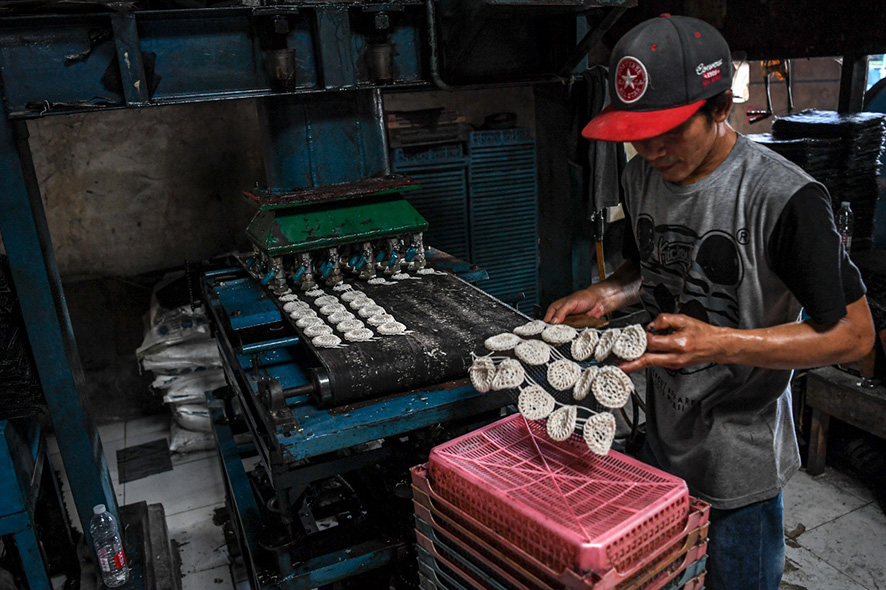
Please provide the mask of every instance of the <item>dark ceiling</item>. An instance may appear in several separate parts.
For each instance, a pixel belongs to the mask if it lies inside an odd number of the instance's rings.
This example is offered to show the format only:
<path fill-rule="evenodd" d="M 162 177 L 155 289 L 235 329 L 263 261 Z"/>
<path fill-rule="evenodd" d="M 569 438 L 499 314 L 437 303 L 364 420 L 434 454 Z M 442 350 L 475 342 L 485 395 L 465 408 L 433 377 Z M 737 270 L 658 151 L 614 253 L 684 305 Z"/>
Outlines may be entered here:
<path fill-rule="evenodd" d="M 606 37 L 606 44 L 610 46 L 633 25 L 662 13 L 680 14 L 702 18 L 720 29 L 733 51 L 745 51 L 749 59 L 768 59 L 886 53 L 886 8 L 881 0 L 852 1 L 816 0 L 639 0 L 637 7 L 628 10 Z"/>

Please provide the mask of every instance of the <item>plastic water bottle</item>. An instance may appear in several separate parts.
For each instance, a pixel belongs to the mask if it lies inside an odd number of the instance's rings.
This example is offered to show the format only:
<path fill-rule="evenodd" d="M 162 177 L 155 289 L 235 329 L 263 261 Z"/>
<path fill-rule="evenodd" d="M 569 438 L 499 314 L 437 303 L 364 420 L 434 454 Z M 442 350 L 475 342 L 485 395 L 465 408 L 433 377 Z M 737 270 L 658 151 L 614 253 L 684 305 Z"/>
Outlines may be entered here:
<path fill-rule="evenodd" d="M 840 233 L 842 243 L 847 253 L 851 252 L 851 247 L 854 219 L 853 214 L 849 202 L 843 201 L 840 209 L 837 214 L 836 222 L 838 231 Z"/>
<path fill-rule="evenodd" d="M 92 537 L 98 565 L 105 585 L 110 588 L 120 587 L 128 581 L 129 573 L 119 531 L 116 520 L 111 513 L 107 512 L 105 505 L 101 504 L 94 507 L 94 514 L 90 523 L 90 533 Z"/>

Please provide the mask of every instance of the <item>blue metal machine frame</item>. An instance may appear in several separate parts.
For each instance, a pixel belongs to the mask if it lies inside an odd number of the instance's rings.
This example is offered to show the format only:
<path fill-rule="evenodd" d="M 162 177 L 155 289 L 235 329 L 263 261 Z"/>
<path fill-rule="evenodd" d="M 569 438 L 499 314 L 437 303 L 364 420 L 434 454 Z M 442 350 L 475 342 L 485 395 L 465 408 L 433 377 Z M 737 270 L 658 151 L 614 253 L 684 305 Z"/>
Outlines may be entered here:
<path fill-rule="evenodd" d="M 38 423 L 31 419 L 21 419 L 14 422 L 0 420 L 0 475 L 0 520 L 0 535 L 12 535 L 19 555 L 26 580 L 31 590 L 50 590 L 52 586 L 36 530 L 35 515 L 42 485 L 51 488 L 43 491 L 48 494 L 49 501 L 56 503 L 60 514 L 64 514 L 61 491 L 49 460 L 45 438 Z M 66 526 L 64 531 L 54 531 L 53 534 L 65 534 L 70 542 L 70 531 Z"/>
<path fill-rule="evenodd" d="M 261 342 L 237 347 L 233 333 L 283 319 L 264 289 L 241 269 L 234 267 L 207 272 L 204 278 L 204 293 L 214 325 L 229 384 L 233 388 L 262 464 L 270 475 L 283 516 L 312 482 L 383 461 L 386 449 L 365 450 L 334 458 L 333 453 L 386 437 L 397 436 L 443 422 L 480 415 L 510 403 L 509 396 L 495 393 L 479 394 L 465 379 L 341 408 L 319 409 L 307 394 L 292 396 L 285 401 L 295 420 L 295 425 L 277 425 L 266 419 L 267 411 L 260 397 L 260 383 L 269 376 L 277 379 L 284 390 L 295 390 L 312 382 L 291 352 L 299 338 Z M 243 456 L 234 441 L 230 425 L 231 417 L 219 399 L 210 398 L 213 427 L 235 523 L 238 540 L 254 588 L 298 590 L 320 586 L 389 564 L 409 542 L 398 543 L 382 540 L 369 540 L 341 550 L 302 561 L 293 558 L 287 550 L 269 551 L 260 547 L 256 537 L 265 524 L 243 467 Z"/>

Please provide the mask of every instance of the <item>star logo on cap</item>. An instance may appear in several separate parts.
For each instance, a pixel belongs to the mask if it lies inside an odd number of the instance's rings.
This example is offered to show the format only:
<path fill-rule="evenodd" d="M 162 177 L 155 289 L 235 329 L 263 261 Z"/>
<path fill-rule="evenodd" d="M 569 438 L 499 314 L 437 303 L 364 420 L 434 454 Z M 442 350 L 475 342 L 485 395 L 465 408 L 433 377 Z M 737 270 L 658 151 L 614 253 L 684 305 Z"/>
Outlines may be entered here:
<path fill-rule="evenodd" d="M 615 77 L 615 90 L 620 100 L 625 103 L 629 104 L 637 101 L 644 95 L 648 85 L 648 75 L 645 67 L 640 61 L 633 57 L 626 56 L 619 61 L 616 68 Z"/>

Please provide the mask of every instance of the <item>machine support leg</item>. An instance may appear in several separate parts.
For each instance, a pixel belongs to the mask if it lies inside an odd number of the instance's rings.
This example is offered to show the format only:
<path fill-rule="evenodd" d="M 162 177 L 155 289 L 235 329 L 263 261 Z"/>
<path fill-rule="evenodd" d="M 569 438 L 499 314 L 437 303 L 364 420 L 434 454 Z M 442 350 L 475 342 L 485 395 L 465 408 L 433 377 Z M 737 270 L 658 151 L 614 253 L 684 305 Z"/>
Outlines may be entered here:
<path fill-rule="evenodd" d="M 45 566 L 39 543 L 33 528 L 29 525 L 28 527 L 14 535 L 16 546 L 20 556 L 24 571 L 30 590 L 51 590 L 52 588 Z"/>
<path fill-rule="evenodd" d="M 27 128 L 23 122 L 13 123 L 8 119 L 5 107 L 0 107 L 0 230 L 10 262 L 11 271 L 43 390 L 50 412 L 78 513 L 86 529 L 87 545 L 92 545 L 87 526 L 91 518 L 93 505 L 104 503 L 116 517 L 117 503 L 99 436 L 91 417 L 83 385 L 84 379 L 52 247 L 46 218 L 27 141 Z"/>

